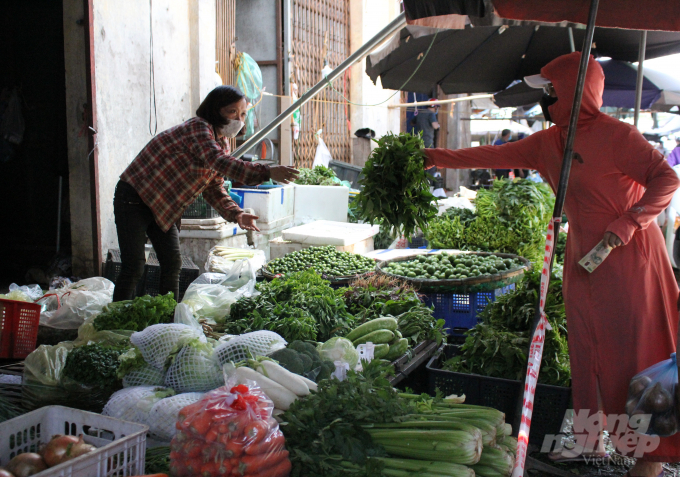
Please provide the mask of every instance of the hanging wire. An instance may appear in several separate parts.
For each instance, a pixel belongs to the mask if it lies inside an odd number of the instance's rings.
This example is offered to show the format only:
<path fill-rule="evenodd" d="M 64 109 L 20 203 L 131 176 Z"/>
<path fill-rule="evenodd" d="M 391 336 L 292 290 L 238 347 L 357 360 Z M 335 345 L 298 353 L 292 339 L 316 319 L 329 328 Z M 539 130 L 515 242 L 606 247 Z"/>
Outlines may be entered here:
<path fill-rule="evenodd" d="M 428 48 L 420 60 L 418 65 L 413 72 L 409 77 L 402 85 L 402 86 L 391 95 L 383 101 L 375 104 L 363 104 L 353 103 L 340 92 L 335 89 L 330 81 L 327 82 L 330 88 L 343 98 L 346 102 L 355 106 L 378 106 L 383 104 L 387 102 L 393 98 L 396 94 L 400 93 L 403 89 L 411 80 L 419 70 L 422 65 L 427 57 L 431 49 L 434 44 L 437 37 L 439 31 L 437 30 L 433 36 L 432 40 Z"/>
<path fill-rule="evenodd" d="M 149 99 L 150 109 L 149 122 L 148 126 L 150 135 L 155 136 L 158 128 L 158 124 L 156 102 L 155 76 L 154 71 L 153 44 L 153 35 L 152 12 L 152 0 L 149 0 L 150 14 L 150 58 L 149 63 L 150 67 L 149 74 L 150 87 L 149 94 Z M 152 131 L 152 122 L 154 123 L 153 132 Z"/>

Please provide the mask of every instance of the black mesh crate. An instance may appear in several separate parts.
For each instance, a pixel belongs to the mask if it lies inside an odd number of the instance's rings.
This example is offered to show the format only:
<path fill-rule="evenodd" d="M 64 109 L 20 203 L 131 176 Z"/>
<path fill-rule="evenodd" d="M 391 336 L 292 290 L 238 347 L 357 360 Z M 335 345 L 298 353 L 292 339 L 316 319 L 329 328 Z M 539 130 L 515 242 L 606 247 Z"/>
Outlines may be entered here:
<path fill-rule="evenodd" d="M 361 190 L 363 186 L 358 183 L 363 178 L 362 169 L 361 167 L 335 160 L 331 160 L 329 164 L 329 168 L 332 169 L 340 180 L 344 180 L 350 182 L 352 189 Z"/>
<path fill-rule="evenodd" d="M 202 195 L 199 195 L 195 201 L 183 212 L 182 218 L 189 219 L 201 219 L 214 218 L 219 217 L 218 212 L 209 204 L 205 200 Z"/>
<path fill-rule="evenodd" d="M 109 249 L 107 255 L 106 264 L 105 262 L 104 278 L 106 278 L 115 284 L 121 271 L 122 263 L 119 249 Z M 140 296 L 144 295 L 145 284 L 147 272 L 147 266 L 145 266 L 144 274 L 137 286 L 135 296 Z"/>
<path fill-rule="evenodd" d="M 452 358 L 461 347 L 457 345 L 450 345 L 444 344 L 430 360 L 426 367 L 429 381 L 428 392 L 433 395 L 438 388 L 445 395 L 453 394 L 466 396 L 465 403 L 492 407 L 505 413 L 507 423 L 513 424 L 519 397 L 524 383 L 519 381 L 478 375 L 454 372 L 441 369 L 443 361 Z M 559 434 L 564 419 L 565 413 L 571 406 L 571 388 L 538 384 L 536 392 L 530 429 L 530 443 L 542 445 L 544 438 L 547 434 Z M 514 436 L 518 430 L 513 428 Z"/>
<path fill-rule="evenodd" d="M 151 252 L 147 261 L 147 274 L 145 284 L 145 293 L 152 296 L 157 296 L 160 292 L 160 266 L 156 254 Z M 179 296 L 175 297 L 178 303 L 181 301 L 187 288 L 199 275 L 199 269 L 190 258 L 182 256 L 182 267 L 179 279 Z"/>

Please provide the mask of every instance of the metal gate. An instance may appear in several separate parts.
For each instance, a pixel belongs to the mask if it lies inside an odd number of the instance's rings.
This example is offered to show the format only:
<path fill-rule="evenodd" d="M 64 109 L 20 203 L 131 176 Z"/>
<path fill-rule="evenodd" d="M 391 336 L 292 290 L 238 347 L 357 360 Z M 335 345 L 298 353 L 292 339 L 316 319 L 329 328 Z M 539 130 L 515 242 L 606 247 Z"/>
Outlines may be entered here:
<path fill-rule="evenodd" d="M 236 0 L 216 0 L 216 70 L 225 85 L 235 85 L 235 79 L 234 70 L 232 62 L 234 55 L 234 44 L 236 39 L 235 30 L 235 4 Z M 235 148 L 235 139 L 229 139 L 232 152 Z"/>
<path fill-rule="evenodd" d="M 321 73 L 325 60 L 331 68 L 335 68 L 350 54 L 349 39 L 349 0 L 292 0 L 292 61 L 291 82 L 297 83 L 300 96 L 323 78 Z M 349 106 L 342 96 L 349 98 L 349 70 L 341 77 L 332 83 L 333 90 L 329 86 L 314 99 L 301 108 L 300 131 L 298 140 L 293 144 L 296 167 L 311 167 L 317 146 L 315 136 L 316 130 L 323 129 L 322 137 L 329 149 L 333 159 L 347 162 L 351 161 L 349 121 Z"/>

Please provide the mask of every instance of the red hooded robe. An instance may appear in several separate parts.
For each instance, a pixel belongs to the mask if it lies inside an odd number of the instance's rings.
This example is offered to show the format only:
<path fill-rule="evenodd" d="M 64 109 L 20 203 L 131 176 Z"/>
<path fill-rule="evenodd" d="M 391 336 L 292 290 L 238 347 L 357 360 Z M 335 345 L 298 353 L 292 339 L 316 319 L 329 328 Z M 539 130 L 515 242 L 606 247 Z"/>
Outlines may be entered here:
<path fill-rule="evenodd" d="M 666 251 L 664 239 L 655 219 L 668 205 L 680 182 L 661 154 L 652 147 L 634 127 L 601 113 L 604 74 L 599 64 L 591 56 L 585 83 L 574 148 L 580 157 L 573 161 L 565 203 L 565 209 L 569 222 L 563 286 L 568 326 L 574 408 L 596 411 L 598 381 L 605 415 L 624 413 L 629 381 L 636 373 L 669 357 L 674 350 L 678 324 L 678 287 Z M 558 183 L 581 53 L 576 52 L 556 58 L 541 70 L 541 74 L 552 82 L 559 100 L 549 108 L 555 125 L 519 141 L 499 146 L 485 146 L 459 150 L 427 149 L 428 165 L 449 168 L 521 168 L 537 170 L 556 191 Z M 600 241 L 607 230 L 616 234 L 625 245 L 614 249 L 606 260 L 590 275 L 577 262 Z M 645 459 L 669 462 L 680 461 L 680 433 L 662 440 L 658 450 L 645 455 Z"/>

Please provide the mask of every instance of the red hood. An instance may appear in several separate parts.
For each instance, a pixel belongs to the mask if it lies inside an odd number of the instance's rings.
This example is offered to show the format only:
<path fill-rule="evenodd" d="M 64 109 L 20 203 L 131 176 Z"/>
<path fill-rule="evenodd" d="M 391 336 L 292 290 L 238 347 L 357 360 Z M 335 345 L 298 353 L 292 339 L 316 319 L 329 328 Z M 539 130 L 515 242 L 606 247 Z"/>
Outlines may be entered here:
<path fill-rule="evenodd" d="M 556 125 L 562 128 L 568 128 L 581 55 L 579 51 L 556 58 L 541 69 L 541 75 L 550 80 L 554 86 L 558 99 L 556 103 L 549 107 L 551 118 Z M 604 88 L 604 75 L 601 65 L 590 55 L 588 68 L 584 86 L 582 101 L 579 117 L 579 124 L 595 117 L 599 112 L 602 102 L 602 96 Z"/>

